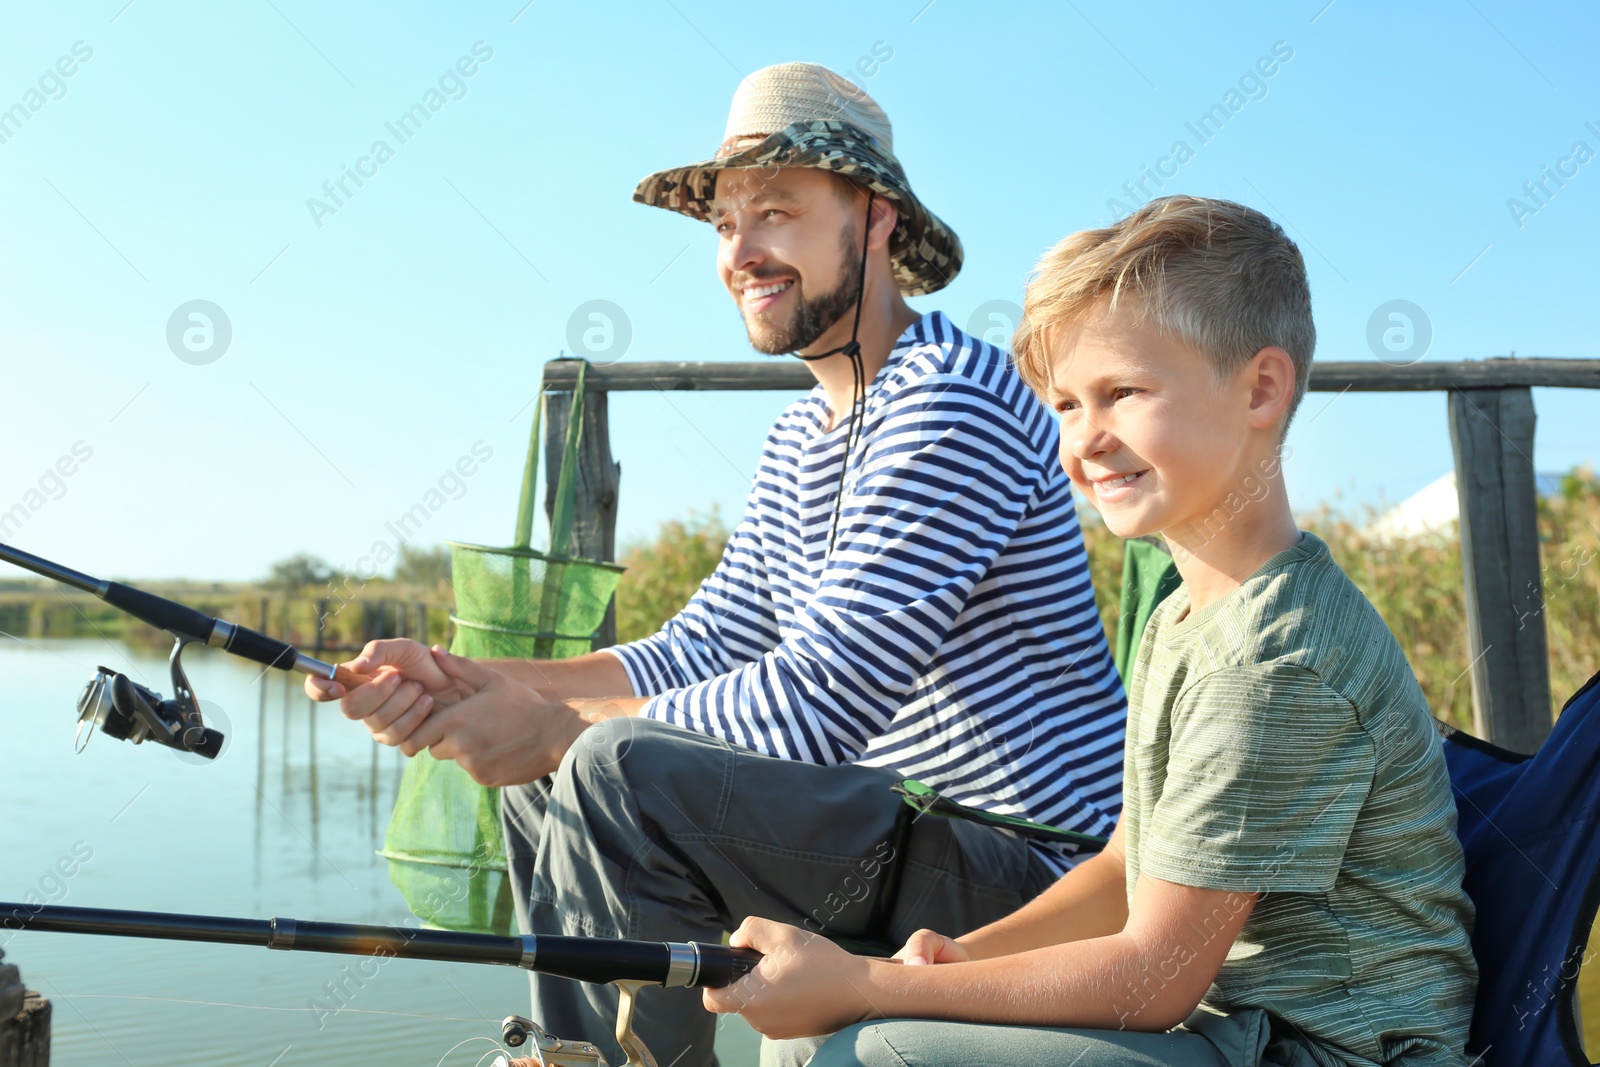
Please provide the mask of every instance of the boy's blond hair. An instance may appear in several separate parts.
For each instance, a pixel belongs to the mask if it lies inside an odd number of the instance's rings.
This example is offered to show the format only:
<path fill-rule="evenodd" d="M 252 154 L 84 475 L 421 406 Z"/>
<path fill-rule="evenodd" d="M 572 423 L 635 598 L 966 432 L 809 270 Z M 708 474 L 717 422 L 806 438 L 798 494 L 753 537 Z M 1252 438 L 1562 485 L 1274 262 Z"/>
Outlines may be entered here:
<path fill-rule="evenodd" d="M 1048 349 L 1055 328 L 1082 318 L 1104 300 L 1112 311 L 1124 300 L 1134 300 L 1139 319 L 1150 314 L 1158 326 L 1206 356 L 1220 381 L 1265 347 L 1278 346 L 1289 352 L 1295 371 L 1295 393 L 1283 423 L 1285 430 L 1306 389 L 1315 342 L 1309 287 L 1302 255 L 1280 226 L 1261 213 L 1235 202 L 1178 195 L 1155 199 L 1110 227 L 1072 233 L 1043 256 L 1025 290 L 1023 313 L 1011 345 L 1018 372 L 1041 398 L 1049 382 Z"/>

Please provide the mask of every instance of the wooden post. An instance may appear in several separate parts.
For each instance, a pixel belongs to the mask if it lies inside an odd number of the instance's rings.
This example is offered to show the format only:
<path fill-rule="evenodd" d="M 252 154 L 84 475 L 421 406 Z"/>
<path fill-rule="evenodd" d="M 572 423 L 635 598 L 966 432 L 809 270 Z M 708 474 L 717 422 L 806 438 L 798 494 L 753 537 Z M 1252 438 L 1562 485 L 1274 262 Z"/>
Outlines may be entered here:
<path fill-rule="evenodd" d="M 1450 390 L 1448 409 L 1457 480 L 1475 728 L 1479 736 L 1501 747 L 1524 753 L 1533 753 L 1553 727 L 1537 526 L 1535 471 L 1532 458 L 1536 416 L 1529 387 Z"/>
<path fill-rule="evenodd" d="M 609 441 L 607 393 L 590 386 L 586 391 L 580 441 L 573 524 L 569 551 L 570 555 L 606 561 L 615 559 L 615 529 L 621 466 L 612 459 Z M 544 450 L 547 489 L 546 516 L 552 515 L 571 408 L 572 392 L 547 392 Z M 615 602 L 609 606 L 595 642 L 596 649 L 615 644 Z M 550 367 L 576 361 L 559 361 L 546 366 Z"/>
<path fill-rule="evenodd" d="M 24 989 L 16 966 L 0 963 L 0 1067 L 47 1067 L 49 1061 L 52 1008 L 50 1002 L 34 992 Z"/>

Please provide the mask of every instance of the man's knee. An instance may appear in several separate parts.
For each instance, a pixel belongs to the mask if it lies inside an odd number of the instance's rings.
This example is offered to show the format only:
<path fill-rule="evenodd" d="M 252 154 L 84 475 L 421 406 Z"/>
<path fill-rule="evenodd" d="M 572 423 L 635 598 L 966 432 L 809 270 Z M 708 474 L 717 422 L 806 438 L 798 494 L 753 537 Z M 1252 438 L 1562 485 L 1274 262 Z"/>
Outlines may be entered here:
<path fill-rule="evenodd" d="M 727 743 L 713 737 L 649 719 L 630 717 L 607 720 L 586 729 L 568 752 L 557 774 L 553 802 L 556 807 L 579 807 L 591 813 L 631 811 L 665 833 L 676 827 L 704 833 L 719 824 L 731 775 L 732 749 Z"/>
<path fill-rule="evenodd" d="M 585 729 L 567 752 L 558 771 L 558 776 L 570 777 L 583 784 L 623 781 L 627 780 L 636 750 L 642 751 L 651 744 L 640 728 L 641 720 L 633 715 L 604 720 Z"/>
<path fill-rule="evenodd" d="M 658 777 L 661 771 L 684 760 L 721 753 L 723 746 L 713 738 L 654 720 L 630 715 L 602 721 L 585 729 L 569 750 L 558 774 L 571 776 L 581 784 L 625 783 Z"/>

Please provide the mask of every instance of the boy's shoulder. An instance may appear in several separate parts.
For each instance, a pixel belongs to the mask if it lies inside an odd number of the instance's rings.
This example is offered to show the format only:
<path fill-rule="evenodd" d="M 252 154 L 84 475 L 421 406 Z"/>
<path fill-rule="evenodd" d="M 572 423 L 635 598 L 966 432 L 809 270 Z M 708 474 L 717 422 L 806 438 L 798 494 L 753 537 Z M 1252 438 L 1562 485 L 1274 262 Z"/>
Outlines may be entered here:
<path fill-rule="evenodd" d="M 1158 658 L 1178 659 L 1165 665 L 1182 677 L 1169 679 L 1185 686 L 1217 672 L 1258 675 L 1264 672 L 1305 673 L 1348 702 L 1361 719 L 1396 708 L 1426 712 L 1426 702 L 1397 640 L 1372 605 L 1333 559 L 1325 542 L 1311 532 L 1304 532 L 1300 543 L 1272 557 L 1232 593 L 1196 616 L 1177 619 L 1186 609 L 1187 597 L 1177 592 L 1159 607 L 1148 632 Z"/>

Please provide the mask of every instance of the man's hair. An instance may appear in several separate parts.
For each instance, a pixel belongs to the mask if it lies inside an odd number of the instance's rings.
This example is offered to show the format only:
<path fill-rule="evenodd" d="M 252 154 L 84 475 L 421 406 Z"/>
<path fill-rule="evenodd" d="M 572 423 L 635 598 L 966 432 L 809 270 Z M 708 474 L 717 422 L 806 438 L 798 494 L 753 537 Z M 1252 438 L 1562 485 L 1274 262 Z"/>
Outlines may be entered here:
<path fill-rule="evenodd" d="M 1041 258 L 1025 290 L 1023 313 L 1012 343 L 1017 371 L 1037 395 L 1044 396 L 1049 378 L 1048 349 L 1054 330 L 1087 316 L 1104 298 L 1108 311 L 1129 300 L 1140 322 L 1148 314 L 1159 328 L 1203 354 L 1219 381 L 1235 371 L 1264 347 L 1279 346 L 1289 353 L 1295 370 L 1294 394 L 1284 421 L 1285 430 L 1306 389 L 1315 343 L 1309 286 L 1301 253 L 1279 225 L 1260 212 L 1234 202 L 1180 195 L 1155 199 L 1110 227 L 1072 233 Z"/>
<path fill-rule="evenodd" d="M 835 192 L 842 204 L 847 208 L 855 206 L 858 200 L 865 200 L 869 191 L 866 185 L 848 176 L 834 172 L 827 172 L 832 177 Z"/>

